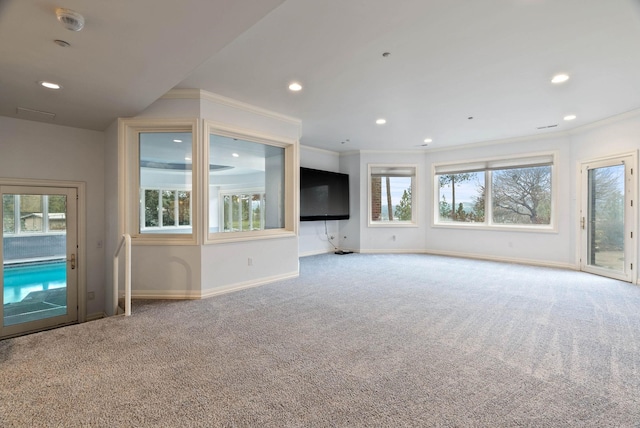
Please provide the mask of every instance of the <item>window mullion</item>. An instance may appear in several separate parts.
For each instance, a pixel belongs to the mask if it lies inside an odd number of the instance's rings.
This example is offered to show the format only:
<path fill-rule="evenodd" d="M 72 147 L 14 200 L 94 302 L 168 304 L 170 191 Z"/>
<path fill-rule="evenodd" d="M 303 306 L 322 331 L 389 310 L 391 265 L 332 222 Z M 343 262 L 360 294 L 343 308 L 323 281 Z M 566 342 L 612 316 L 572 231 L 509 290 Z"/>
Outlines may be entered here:
<path fill-rule="evenodd" d="M 489 226 L 493 225 L 493 205 L 492 200 L 493 196 L 492 189 L 492 171 L 489 170 L 485 172 L 485 224 L 489 225 Z"/>

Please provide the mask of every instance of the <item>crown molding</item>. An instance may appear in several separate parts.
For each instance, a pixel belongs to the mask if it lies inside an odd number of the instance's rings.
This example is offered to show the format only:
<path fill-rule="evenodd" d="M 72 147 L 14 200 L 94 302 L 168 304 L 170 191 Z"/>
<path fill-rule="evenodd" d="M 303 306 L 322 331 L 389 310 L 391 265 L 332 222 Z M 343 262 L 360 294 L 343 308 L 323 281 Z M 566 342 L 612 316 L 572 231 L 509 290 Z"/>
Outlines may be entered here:
<path fill-rule="evenodd" d="M 171 90 L 161 97 L 163 99 L 193 99 L 204 100 L 252 113 L 295 125 L 301 128 L 302 123 L 300 119 L 290 116 L 278 113 L 259 107 L 216 94 L 200 89 L 183 89 L 180 88 Z"/>

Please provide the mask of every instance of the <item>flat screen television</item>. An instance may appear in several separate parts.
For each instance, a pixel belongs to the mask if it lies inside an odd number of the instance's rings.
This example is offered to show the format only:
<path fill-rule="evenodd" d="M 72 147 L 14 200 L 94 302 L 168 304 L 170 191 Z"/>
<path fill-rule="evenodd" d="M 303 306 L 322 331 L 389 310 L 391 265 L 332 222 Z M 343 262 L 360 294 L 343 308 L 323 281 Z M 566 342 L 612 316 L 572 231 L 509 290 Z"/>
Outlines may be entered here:
<path fill-rule="evenodd" d="M 342 220 L 349 219 L 349 178 L 348 174 L 325 171 L 302 167 L 300 170 L 300 221 Z"/>

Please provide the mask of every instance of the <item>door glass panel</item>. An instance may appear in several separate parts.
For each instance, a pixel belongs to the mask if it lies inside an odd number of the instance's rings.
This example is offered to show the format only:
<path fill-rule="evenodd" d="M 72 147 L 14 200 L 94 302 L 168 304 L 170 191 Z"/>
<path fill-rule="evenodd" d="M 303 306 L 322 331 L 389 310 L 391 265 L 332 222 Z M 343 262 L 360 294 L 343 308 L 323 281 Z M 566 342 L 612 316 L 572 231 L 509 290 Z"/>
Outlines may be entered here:
<path fill-rule="evenodd" d="M 67 245 L 67 195 L 3 194 L 3 239 L 2 243 L 3 267 L 3 327 L 61 316 L 67 314 L 67 265 L 66 261 Z"/>
<path fill-rule="evenodd" d="M 624 242 L 625 234 L 624 214 L 625 204 L 625 166 L 622 164 L 591 169 L 588 170 L 587 244 L 588 252 L 588 265 L 619 272 L 624 272 L 625 264 Z"/>

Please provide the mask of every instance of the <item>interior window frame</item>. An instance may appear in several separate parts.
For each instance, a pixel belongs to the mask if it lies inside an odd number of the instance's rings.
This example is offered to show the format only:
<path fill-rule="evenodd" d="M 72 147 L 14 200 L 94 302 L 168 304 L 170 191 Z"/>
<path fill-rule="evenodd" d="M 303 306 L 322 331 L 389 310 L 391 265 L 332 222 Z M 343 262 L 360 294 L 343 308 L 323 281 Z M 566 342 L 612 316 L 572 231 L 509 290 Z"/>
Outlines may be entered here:
<path fill-rule="evenodd" d="M 295 171 L 299 169 L 299 157 L 297 140 L 284 137 L 255 132 L 240 128 L 226 125 L 204 119 L 204 139 L 200 169 L 207 172 L 203 177 L 203 181 L 204 227 L 204 244 L 213 244 L 262 239 L 298 236 L 298 229 L 299 174 Z M 211 232 L 209 223 L 211 206 L 209 195 L 210 181 L 209 167 L 210 145 L 210 138 L 211 134 L 277 147 L 284 149 L 284 227 L 280 228 L 231 232 L 225 232 L 221 231 Z"/>
<path fill-rule="evenodd" d="M 127 233 L 131 236 L 133 245 L 195 245 L 199 243 L 201 234 L 199 224 L 200 213 L 198 197 L 199 193 L 200 173 L 200 132 L 199 119 L 178 119 L 164 118 L 160 119 L 137 118 L 133 119 L 119 119 L 119 169 L 120 233 Z M 141 133 L 172 133 L 175 132 L 190 133 L 192 137 L 191 204 L 191 233 L 143 233 L 140 226 L 142 213 L 140 207 L 140 160 L 139 139 Z"/>

